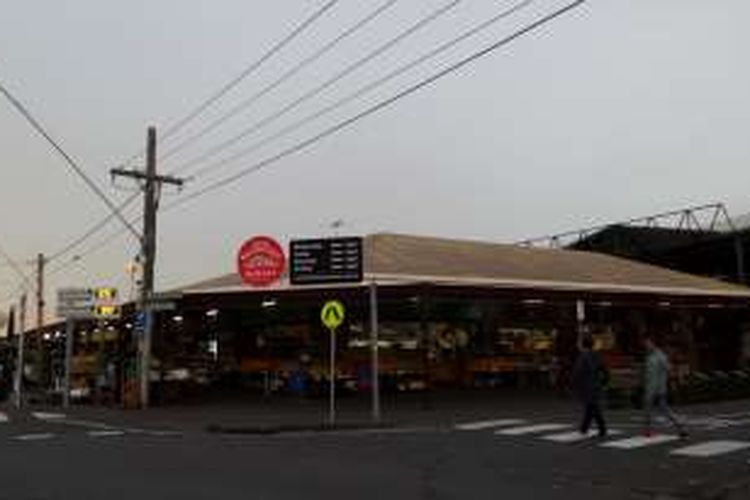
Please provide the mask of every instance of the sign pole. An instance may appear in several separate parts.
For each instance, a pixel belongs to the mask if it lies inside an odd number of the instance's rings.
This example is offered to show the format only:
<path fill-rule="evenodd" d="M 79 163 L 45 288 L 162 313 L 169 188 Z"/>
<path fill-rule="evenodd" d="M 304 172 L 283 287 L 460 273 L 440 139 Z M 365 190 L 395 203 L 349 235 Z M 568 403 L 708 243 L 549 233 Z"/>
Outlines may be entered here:
<path fill-rule="evenodd" d="M 64 408 L 68 408 L 70 405 L 71 377 L 72 360 L 74 337 L 74 329 L 75 323 L 73 319 L 67 317 L 66 322 L 65 353 L 64 365 L 65 369 L 65 374 L 63 382 L 63 393 L 62 404 Z"/>
<path fill-rule="evenodd" d="M 374 280 L 370 285 L 370 305 L 371 335 L 371 379 L 372 401 L 372 418 L 374 422 L 379 422 L 381 418 L 380 395 L 379 384 L 379 332 L 377 286 Z"/>
<path fill-rule="evenodd" d="M 334 427 L 336 419 L 335 393 L 336 381 L 336 335 L 335 330 L 333 327 L 330 331 L 330 360 L 329 383 L 330 390 L 329 393 L 329 425 Z"/>
<path fill-rule="evenodd" d="M 336 330 L 343 323 L 345 316 L 345 307 L 341 302 L 334 300 L 326 303 L 321 310 L 321 320 L 330 333 L 330 349 L 329 360 L 330 364 L 329 375 L 329 425 L 335 425 L 336 417 L 335 397 L 336 375 Z"/>

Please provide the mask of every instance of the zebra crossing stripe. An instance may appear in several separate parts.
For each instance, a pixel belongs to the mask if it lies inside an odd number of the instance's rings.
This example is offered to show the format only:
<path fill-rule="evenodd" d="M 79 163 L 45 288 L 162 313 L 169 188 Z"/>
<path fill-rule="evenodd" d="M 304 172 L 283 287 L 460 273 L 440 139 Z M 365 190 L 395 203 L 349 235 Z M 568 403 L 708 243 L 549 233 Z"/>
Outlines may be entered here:
<path fill-rule="evenodd" d="M 455 429 L 463 431 L 475 431 L 494 428 L 511 426 L 523 424 L 526 421 L 519 419 L 500 419 L 496 420 L 479 421 L 455 425 Z"/>
<path fill-rule="evenodd" d="M 720 440 L 706 442 L 673 450 L 670 454 L 674 455 L 690 457 L 708 457 L 730 453 L 745 449 L 750 448 L 750 442 L 742 441 Z"/>
<path fill-rule="evenodd" d="M 496 435 L 517 436 L 528 434 L 562 430 L 571 427 L 567 424 L 547 423 L 546 424 L 528 425 L 529 426 L 514 427 L 507 429 L 502 429 L 495 432 Z"/>
<path fill-rule="evenodd" d="M 91 437 L 106 437 L 121 436 L 125 435 L 125 432 L 121 430 L 93 430 L 86 433 Z"/>
<path fill-rule="evenodd" d="M 65 415 L 60 413 L 38 412 L 32 412 L 32 416 L 37 419 L 42 420 L 58 420 L 65 419 Z"/>
<path fill-rule="evenodd" d="M 50 433 L 39 433 L 35 434 L 27 434 L 14 436 L 13 439 L 24 441 L 36 441 L 50 439 L 54 437 L 54 434 Z"/>
<path fill-rule="evenodd" d="M 628 450 L 646 447 L 671 442 L 679 439 L 679 437 L 675 435 L 655 434 L 651 436 L 643 436 L 633 437 L 604 443 L 600 446 L 611 448 Z"/>
<path fill-rule="evenodd" d="M 598 431 L 594 430 L 590 430 L 587 434 L 582 434 L 578 431 L 573 431 L 555 434 L 540 436 L 541 439 L 559 443 L 573 443 L 589 439 L 598 436 Z M 615 430 L 609 430 L 607 435 L 610 436 L 621 435 L 623 431 Z"/>

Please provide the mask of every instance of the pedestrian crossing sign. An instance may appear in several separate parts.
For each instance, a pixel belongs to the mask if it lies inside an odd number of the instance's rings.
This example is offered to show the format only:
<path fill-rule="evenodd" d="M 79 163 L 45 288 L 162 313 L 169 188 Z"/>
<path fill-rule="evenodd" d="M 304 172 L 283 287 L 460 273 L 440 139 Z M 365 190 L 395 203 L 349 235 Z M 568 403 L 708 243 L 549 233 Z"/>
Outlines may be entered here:
<path fill-rule="evenodd" d="M 322 322 L 327 328 L 333 332 L 343 323 L 345 316 L 345 306 L 339 301 L 333 300 L 325 303 L 321 311 L 321 318 Z"/>

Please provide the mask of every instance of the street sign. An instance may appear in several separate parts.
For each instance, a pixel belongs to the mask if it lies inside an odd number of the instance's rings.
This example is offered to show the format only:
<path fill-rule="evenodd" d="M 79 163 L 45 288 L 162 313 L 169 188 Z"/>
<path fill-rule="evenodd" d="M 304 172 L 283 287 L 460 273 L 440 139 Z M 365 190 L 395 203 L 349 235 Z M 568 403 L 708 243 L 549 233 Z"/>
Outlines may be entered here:
<path fill-rule="evenodd" d="M 326 303 L 321 310 L 321 319 L 323 324 L 333 333 L 343 323 L 345 316 L 345 307 L 341 302 L 334 300 Z"/>
<path fill-rule="evenodd" d="M 344 322 L 345 314 L 345 307 L 339 300 L 332 300 L 325 303 L 321 310 L 321 321 L 329 330 L 330 334 L 329 377 L 329 425 L 335 425 L 336 417 L 335 392 L 336 386 L 336 329 Z"/>
<path fill-rule="evenodd" d="M 286 260 L 283 248 L 278 242 L 268 236 L 257 236 L 245 242 L 241 247 L 237 256 L 238 271 L 244 283 L 257 287 L 269 286 L 281 278 L 286 268 Z"/>
<path fill-rule="evenodd" d="M 298 240 L 290 241 L 290 283 L 297 285 L 361 282 L 363 278 L 363 246 L 361 237 L 339 237 L 335 238 Z"/>
<path fill-rule="evenodd" d="M 58 290 L 57 299 L 57 316 L 70 319 L 110 319 L 119 317 L 121 312 L 119 304 L 117 302 L 117 289 L 110 287 L 99 287 L 95 288 L 63 288 Z"/>

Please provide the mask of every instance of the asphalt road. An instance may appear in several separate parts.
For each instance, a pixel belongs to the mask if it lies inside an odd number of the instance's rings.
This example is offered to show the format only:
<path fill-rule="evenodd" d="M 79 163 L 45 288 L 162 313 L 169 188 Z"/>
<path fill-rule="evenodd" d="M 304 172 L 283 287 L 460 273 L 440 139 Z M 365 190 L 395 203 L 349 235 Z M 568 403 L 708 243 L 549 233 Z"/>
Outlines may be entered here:
<path fill-rule="evenodd" d="M 496 421 L 473 421 L 462 427 L 424 427 L 371 431 L 283 434 L 271 436 L 218 435 L 199 432 L 175 432 L 113 424 L 70 417 L 16 415 L 0 425 L 0 499 L 20 499 L 356 499 L 545 499 L 748 498 L 746 491 L 731 497 L 717 496 L 720 490 L 750 476 L 750 408 L 747 414 L 690 416 L 692 435 L 686 440 L 673 439 L 670 428 L 657 429 L 657 438 L 639 448 L 627 439 L 640 437 L 638 423 L 625 416 L 610 425 L 620 433 L 602 441 L 594 438 L 571 442 L 571 422 L 558 415 L 523 417 L 499 414 Z M 689 457 L 675 454 L 687 450 Z"/>

